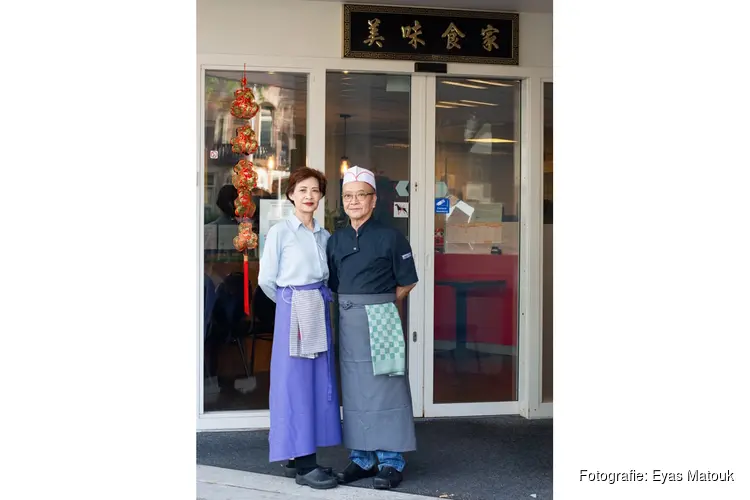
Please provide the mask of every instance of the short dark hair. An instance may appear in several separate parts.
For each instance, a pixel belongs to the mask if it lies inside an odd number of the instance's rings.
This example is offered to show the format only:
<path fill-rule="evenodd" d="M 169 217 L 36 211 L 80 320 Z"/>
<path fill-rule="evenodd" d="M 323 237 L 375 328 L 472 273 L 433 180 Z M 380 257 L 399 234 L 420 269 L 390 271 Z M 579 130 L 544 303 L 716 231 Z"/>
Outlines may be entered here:
<path fill-rule="evenodd" d="M 235 208 L 234 204 L 235 200 L 238 196 L 238 190 L 231 184 L 222 186 L 217 196 L 216 204 L 223 213 L 229 217 L 235 217 Z"/>
<path fill-rule="evenodd" d="M 286 196 L 288 200 L 294 203 L 289 196 L 294 192 L 297 184 L 310 178 L 314 178 L 318 180 L 321 196 L 324 197 L 326 193 L 326 188 L 327 182 L 323 172 L 306 167 L 301 167 L 292 172 L 288 180 L 288 185 L 286 191 Z"/>

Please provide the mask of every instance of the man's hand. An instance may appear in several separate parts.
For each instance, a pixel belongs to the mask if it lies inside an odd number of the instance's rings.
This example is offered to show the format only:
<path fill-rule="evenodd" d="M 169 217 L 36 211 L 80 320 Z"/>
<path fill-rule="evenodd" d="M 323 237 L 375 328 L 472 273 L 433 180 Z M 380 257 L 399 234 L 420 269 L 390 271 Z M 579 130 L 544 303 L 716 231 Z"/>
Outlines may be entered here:
<path fill-rule="evenodd" d="M 416 283 L 404 287 L 398 286 L 396 290 L 396 295 L 397 300 L 401 300 L 405 298 L 416 285 Z"/>

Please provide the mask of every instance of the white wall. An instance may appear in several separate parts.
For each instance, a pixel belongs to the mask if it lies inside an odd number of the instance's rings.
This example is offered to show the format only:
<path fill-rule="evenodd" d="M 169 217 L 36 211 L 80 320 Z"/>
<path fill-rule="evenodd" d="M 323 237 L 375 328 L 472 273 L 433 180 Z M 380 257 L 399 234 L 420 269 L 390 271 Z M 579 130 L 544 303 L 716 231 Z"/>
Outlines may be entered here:
<path fill-rule="evenodd" d="M 289 0 L 197 0 L 197 54 L 217 54 L 336 58 L 342 58 L 342 5 L 332 2 Z M 552 67 L 552 14 L 520 13 L 520 65 L 526 67 Z"/>

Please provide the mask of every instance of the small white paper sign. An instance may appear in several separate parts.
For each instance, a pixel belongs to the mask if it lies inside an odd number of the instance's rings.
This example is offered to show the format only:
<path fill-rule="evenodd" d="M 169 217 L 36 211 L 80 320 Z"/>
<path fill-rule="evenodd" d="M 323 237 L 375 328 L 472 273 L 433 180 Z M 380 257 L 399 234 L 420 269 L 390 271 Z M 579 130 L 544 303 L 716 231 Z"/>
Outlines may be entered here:
<path fill-rule="evenodd" d="M 409 214 L 409 202 L 394 202 L 393 217 L 396 218 L 408 218 Z"/>
<path fill-rule="evenodd" d="M 462 201 L 458 201 L 455 205 L 451 206 L 450 212 L 448 216 L 449 218 L 453 213 L 456 208 L 457 209 L 467 215 L 470 223 L 472 216 L 474 212 L 474 208 Z"/>
<path fill-rule="evenodd" d="M 255 217 L 259 219 L 259 256 L 262 256 L 266 236 L 272 226 L 282 221 L 294 212 L 294 206 L 289 200 L 283 200 L 261 199 L 260 204 L 256 211 Z"/>

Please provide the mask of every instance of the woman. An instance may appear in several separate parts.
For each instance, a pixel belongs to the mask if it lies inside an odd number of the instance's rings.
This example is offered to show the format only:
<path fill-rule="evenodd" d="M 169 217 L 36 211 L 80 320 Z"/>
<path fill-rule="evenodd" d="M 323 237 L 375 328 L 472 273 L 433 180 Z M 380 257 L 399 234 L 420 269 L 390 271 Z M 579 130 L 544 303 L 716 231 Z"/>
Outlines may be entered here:
<path fill-rule="evenodd" d="M 296 483 L 318 489 L 337 487 L 337 481 L 330 468 L 319 468 L 316 457 L 316 448 L 341 444 L 341 425 L 330 320 L 331 293 L 326 284 L 329 274 L 326 257 L 326 247 L 330 234 L 312 217 L 326 191 L 326 179 L 319 171 L 302 167 L 290 175 L 286 196 L 294 206 L 294 213 L 270 228 L 266 238 L 260 261 L 259 285 L 266 295 L 276 302 L 276 312 L 270 374 L 270 409 L 269 458 L 271 462 L 288 460 L 285 470 L 289 477 L 296 476 Z"/>

